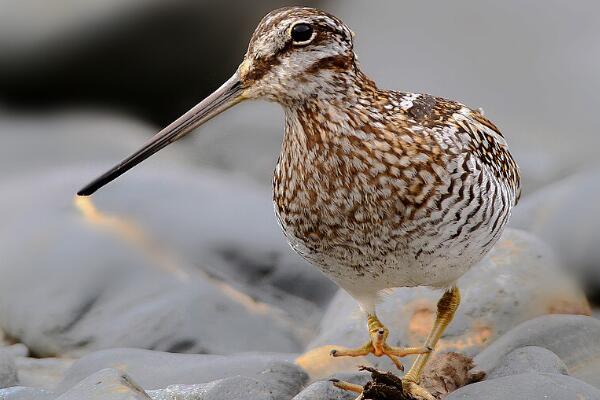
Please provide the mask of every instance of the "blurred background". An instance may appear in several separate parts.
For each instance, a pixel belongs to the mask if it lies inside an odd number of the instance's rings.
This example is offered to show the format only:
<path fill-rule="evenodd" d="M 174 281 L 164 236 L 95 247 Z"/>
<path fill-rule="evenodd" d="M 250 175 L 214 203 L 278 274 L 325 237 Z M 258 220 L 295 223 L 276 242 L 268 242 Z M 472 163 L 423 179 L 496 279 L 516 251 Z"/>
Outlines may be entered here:
<path fill-rule="evenodd" d="M 356 48 L 364 68 L 382 87 L 430 93 L 459 100 L 474 107 L 482 107 L 507 135 L 525 174 L 525 192 L 530 193 L 548 182 L 564 177 L 595 158 L 599 124 L 595 111 L 598 104 L 599 28 L 595 17 L 599 6 L 592 0 L 567 4 L 558 0 L 546 2 L 490 1 L 441 4 L 432 1 L 412 2 L 379 2 L 374 6 L 366 1 L 306 1 L 307 5 L 323 7 L 340 16 L 357 32 Z M 0 16 L 0 93 L 7 117 L 23 112 L 45 114 L 69 110 L 103 111 L 156 128 L 166 125 L 226 80 L 239 64 L 249 38 L 261 17 L 271 9 L 288 4 L 280 1 L 258 1 L 251 4 L 235 1 L 176 0 L 167 2 L 156 0 L 97 0 L 3 1 Z M 247 104 L 211 125 L 193 139 L 199 148 L 193 152 L 193 162 L 246 173 L 263 183 L 268 181 L 281 139 L 281 114 L 275 105 Z M 102 137 L 120 137 L 116 132 L 106 131 Z"/>
<path fill-rule="evenodd" d="M 230 353 L 250 350 L 298 353 L 308 344 L 337 288 L 289 249 L 272 213 L 270 181 L 283 136 L 283 113 L 278 105 L 259 102 L 241 104 L 115 182 L 88 202 L 73 199 L 78 188 L 140 146 L 144 141 L 222 84 L 238 66 L 255 26 L 268 11 L 294 2 L 274 0 L 248 1 L 219 0 L 0 0 L 0 329 L 6 343 L 24 343 L 35 357 L 67 356 L 76 358 L 92 350 L 123 346 L 192 353 Z M 323 0 L 302 2 L 330 11 L 346 22 L 356 33 L 356 50 L 365 72 L 383 88 L 430 93 L 480 108 L 503 131 L 523 172 L 523 197 L 510 225 L 539 237 L 556 257 L 568 279 L 576 279 L 592 305 L 600 303 L 600 177 L 598 150 L 600 146 L 600 46 L 599 1 L 498 1 L 396 1 Z"/>

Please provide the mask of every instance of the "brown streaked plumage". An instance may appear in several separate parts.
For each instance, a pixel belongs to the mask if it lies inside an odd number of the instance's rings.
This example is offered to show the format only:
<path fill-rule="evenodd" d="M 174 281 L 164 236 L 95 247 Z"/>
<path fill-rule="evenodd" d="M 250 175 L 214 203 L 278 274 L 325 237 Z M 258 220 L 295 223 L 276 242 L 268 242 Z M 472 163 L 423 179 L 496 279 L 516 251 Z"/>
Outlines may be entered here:
<path fill-rule="evenodd" d="M 353 32 L 336 17 L 313 8 L 294 7 L 276 10 L 266 16 L 255 31 L 242 64 L 231 79 L 216 92 L 161 132 L 146 146 L 82 190 L 80 195 L 89 195 L 152 154 L 233 105 L 245 99 L 264 99 L 282 104 L 286 118 L 285 134 L 273 181 L 274 203 L 279 222 L 292 247 L 354 297 L 368 316 L 370 339 L 362 348 L 333 350 L 332 356 L 386 355 L 401 368 L 399 357 L 409 354 L 420 354 L 404 379 L 406 390 L 417 398 L 432 398 L 418 384 L 423 367 L 459 304 L 460 296 L 455 284 L 458 278 L 483 257 L 497 241 L 519 197 L 520 187 L 519 170 L 499 129 L 479 112 L 456 102 L 429 95 L 382 90 L 360 70 L 353 48 Z M 379 293 L 384 289 L 408 286 L 428 286 L 447 290 L 439 302 L 436 323 L 426 343 L 420 348 L 398 348 L 387 345 L 388 330 L 376 317 L 375 309 Z"/>

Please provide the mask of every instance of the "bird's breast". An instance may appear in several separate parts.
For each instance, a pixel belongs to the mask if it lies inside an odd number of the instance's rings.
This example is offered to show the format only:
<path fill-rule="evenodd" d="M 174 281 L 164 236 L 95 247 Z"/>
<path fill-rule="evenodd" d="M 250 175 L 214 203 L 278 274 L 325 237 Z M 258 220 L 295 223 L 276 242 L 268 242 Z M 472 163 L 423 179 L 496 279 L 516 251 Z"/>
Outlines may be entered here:
<path fill-rule="evenodd" d="M 484 255 L 498 239 L 516 201 L 518 190 L 518 172 L 502 139 L 490 123 L 479 122 L 482 117 L 457 104 L 436 100 L 434 104 L 451 104 L 443 110 L 429 110 L 436 118 L 425 116 L 422 122 L 406 119 L 406 115 L 394 109 L 387 114 L 385 105 L 372 112 L 345 111 L 327 104 L 301 110 L 286 109 L 286 132 L 273 181 L 275 209 L 280 223 L 292 246 L 302 255 L 339 281 L 350 275 L 380 277 L 381 284 L 401 286 L 415 284 L 445 285 L 455 279 Z M 392 100 L 401 94 L 387 93 Z M 500 151 L 504 158 L 493 156 Z"/>
<path fill-rule="evenodd" d="M 273 184 L 275 209 L 280 223 L 290 242 L 301 244 L 306 251 L 319 255 L 335 253 L 337 258 L 354 257 L 353 253 L 368 251 L 386 252 L 386 246 L 396 246 L 390 239 L 394 228 L 401 224 L 404 213 L 404 190 L 408 185 L 404 181 L 394 184 L 386 173 L 387 166 L 359 149 L 348 152 L 333 144 L 326 145 L 315 143 L 307 149 L 296 143 L 284 143 L 284 148 L 275 170 Z"/>

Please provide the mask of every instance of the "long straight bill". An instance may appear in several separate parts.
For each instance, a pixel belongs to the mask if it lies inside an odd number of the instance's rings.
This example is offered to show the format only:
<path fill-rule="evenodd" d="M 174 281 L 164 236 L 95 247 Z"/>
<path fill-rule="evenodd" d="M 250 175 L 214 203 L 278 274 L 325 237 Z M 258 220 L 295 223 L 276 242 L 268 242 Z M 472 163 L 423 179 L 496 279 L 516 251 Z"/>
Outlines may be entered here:
<path fill-rule="evenodd" d="M 241 83 L 237 71 L 229 80 L 213 93 L 189 111 L 154 136 L 146 145 L 111 169 L 88 184 L 77 193 L 80 196 L 89 196 L 101 188 L 168 145 L 182 138 L 194 129 L 243 100 Z"/>

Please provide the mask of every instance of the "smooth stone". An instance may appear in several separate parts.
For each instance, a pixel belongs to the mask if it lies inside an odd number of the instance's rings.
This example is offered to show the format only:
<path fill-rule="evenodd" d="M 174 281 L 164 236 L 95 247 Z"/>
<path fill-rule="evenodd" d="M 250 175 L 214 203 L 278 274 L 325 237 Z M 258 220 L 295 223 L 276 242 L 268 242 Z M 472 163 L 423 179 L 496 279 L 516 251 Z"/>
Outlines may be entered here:
<path fill-rule="evenodd" d="M 3 347 L 0 348 L 0 350 L 5 351 L 9 353 L 14 357 L 27 357 L 29 354 L 29 350 L 24 344 L 20 343 L 17 343 Z"/>
<path fill-rule="evenodd" d="M 56 400 L 81 400 L 83 399 L 90 400 L 149 400 L 150 398 L 141 387 L 140 387 L 127 375 L 115 369 L 106 368 L 91 375 L 80 382 L 67 392 L 56 398 Z"/>
<path fill-rule="evenodd" d="M 66 371 L 72 366 L 75 360 L 60 358 L 40 358 L 17 357 L 15 361 L 18 372 L 19 383 L 23 386 L 45 389 L 50 391 L 54 391 L 59 383 L 64 379 Z"/>
<path fill-rule="evenodd" d="M 527 346 L 513 350 L 507 354 L 496 368 L 486 374 L 486 379 L 493 379 L 501 377 L 521 374 L 530 372 L 560 374 L 568 375 L 568 369 L 564 362 L 554 353 L 546 348 L 535 346 Z"/>
<path fill-rule="evenodd" d="M 164 389 L 148 391 L 149 396 L 154 400 L 245 400 L 249 399 L 258 400 L 290 399 L 301 390 L 306 380 L 306 376 L 303 372 L 289 364 L 279 364 L 267 369 L 261 373 L 258 379 L 244 376 L 237 376 L 197 385 L 173 385 Z"/>
<path fill-rule="evenodd" d="M 140 168 L 128 174 L 127 179 L 118 180 L 108 188 L 97 193 L 93 198 L 100 209 L 110 214 L 124 215 L 140 224 L 158 240 L 169 245 L 176 252 L 187 256 L 219 278 L 243 283 L 255 289 L 251 295 L 259 297 L 266 291 L 277 290 L 276 304 L 286 308 L 291 295 L 299 299 L 295 304 L 289 304 L 290 309 L 299 306 L 299 300 L 322 307 L 327 305 L 337 290 L 337 286 L 317 269 L 305 261 L 291 249 L 277 221 L 273 208 L 271 188 L 264 188 L 242 177 L 214 170 L 172 169 L 168 171 L 162 171 Z M 312 307 L 296 317 L 305 320 L 320 313 L 320 308 Z M 96 169 L 101 171 L 110 165 Z"/>
<path fill-rule="evenodd" d="M 568 399 L 587 400 L 600 400 L 600 390 L 582 381 L 569 376 L 558 374 L 535 373 L 532 372 L 489 380 L 465 386 L 450 394 L 445 400 L 542 400 L 564 400 Z"/>
<path fill-rule="evenodd" d="M 28 387 L 19 386 L 15 386 L 10 388 L 0 389 L 0 399 L 5 400 L 53 400 L 56 398 L 56 394 L 40 389 Z"/>
<path fill-rule="evenodd" d="M 328 380 L 321 380 L 312 383 L 302 391 L 295 397 L 291 400 L 321 400 L 325 399 L 330 400 L 352 400 L 356 399 L 356 394 L 348 391 L 344 391 L 334 386 L 332 382 Z M 365 385 L 370 379 L 370 374 L 364 372 L 356 373 L 341 373 L 331 377 L 348 382 L 361 385 Z"/>
<path fill-rule="evenodd" d="M 519 230 L 507 229 L 496 246 L 484 260 L 475 266 L 458 281 L 458 286 L 461 290 L 462 300 L 454 320 L 449 326 L 435 351 L 454 351 L 470 355 L 476 354 L 519 323 L 541 315 L 556 313 L 589 313 L 590 309 L 585 296 L 561 269 L 551 249 L 531 234 Z M 333 345 L 343 347 L 357 347 L 368 341 L 366 322 L 354 299 L 341 290 L 333 300 L 322 319 L 319 334 L 308 347 L 311 357 L 300 357 L 301 364 L 315 379 L 335 372 L 352 370 L 357 366 L 350 364 L 346 357 L 334 358 L 326 356 Z M 390 329 L 389 344 L 397 346 L 421 346 L 429 332 L 436 314 L 436 304 L 442 293 L 426 288 L 400 288 L 382 297 L 382 301 L 377 308 L 379 319 Z M 369 356 L 370 363 L 380 369 L 394 368 L 385 357 L 377 358 Z M 364 360 L 353 361 L 359 364 Z"/>
<path fill-rule="evenodd" d="M 330 400 L 353 400 L 357 398 L 356 394 L 348 391 L 344 391 L 336 387 L 329 381 L 318 381 L 313 383 L 292 399 L 295 400 L 321 400 L 325 399 Z"/>
<path fill-rule="evenodd" d="M 3 138 L 4 145 L 0 147 L 0 176 L 3 182 L 15 177 L 35 175 L 39 176 L 55 168 L 68 168 L 76 165 L 93 167 L 99 164 L 106 164 L 114 162 L 134 151 L 154 133 L 157 128 L 138 120 L 121 115 L 97 111 L 66 111 L 42 114 L 9 112 L 0 109 L 0 134 Z M 165 168 L 184 165 L 192 159 L 186 147 L 181 146 L 168 152 L 161 152 L 147 162 L 149 166 L 159 165 Z"/>
<path fill-rule="evenodd" d="M 525 346 L 535 346 L 547 349 L 558 356 L 565 364 L 570 375 L 596 387 L 600 388 L 600 326 L 600 321 L 591 317 L 571 315 L 549 315 L 536 318 L 525 322 L 509 331 L 476 356 L 475 361 L 477 368 L 486 372 L 492 372 L 503 364 L 506 355 Z"/>
<path fill-rule="evenodd" d="M 235 205 L 233 199 L 240 199 L 245 189 L 232 183 L 231 189 L 213 197 L 213 215 L 205 220 L 197 219 L 198 204 L 208 205 L 207 191 L 219 188 L 217 176 L 171 171 L 167 174 L 142 170 L 142 179 L 131 173 L 125 190 L 116 184 L 93 199 L 99 205 L 80 199 L 75 206 L 72 197 L 78 187 L 102 169 L 87 170 L 71 168 L 38 178 L 14 180 L 0 184 L 0 216 L 4 220 L 0 232 L 0 252 L 3 256 L 0 285 L 0 303 L 13 305 L 0 308 L 0 324 L 7 334 L 20 340 L 37 356 L 78 356 L 95 350 L 118 347 L 135 347 L 177 352 L 227 354 L 246 351 L 298 352 L 313 333 L 310 321 L 319 317 L 315 306 L 283 294 L 269 297 L 265 290 L 262 298 L 254 297 L 257 288 L 248 288 L 234 279 L 220 279 L 200 267 L 210 259 L 197 243 L 204 243 L 211 248 L 250 248 L 256 243 L 273 247 L 267 239 L 276 226 L 275 221 L 257 220 Z M 235 229 L 247 231 L 238 235 L 245 243 L 227 239 Z M 274 246 L 290 254 L 291 250 L 284 241 Z M 158 182 L 165 183 L 160 196 L 155 196 Z M 204 241 L 200 232 L 206 237 L 214 236 L 216 242 Z M 235 216 L 242 218 L 237 229 Z"/>
<path fill-rule="evenodd" d="M 256 102 L 245 102 L 229 110 L 225 118 L 217 118 L 208 125 L 202 128 L 202 134 L 192 136 L 190 141 L 198 155 L 197 161 L 200 165 L 204 165 L 245 176 L 258 183 L 263 190 L 272 191 L 272 179 L 277 157 L 281 151 L 285 127 L 284 113 L 278 105 L 262 101 Z M 247 132 L 250 126 L 253 132 Z"/>
<path fill-rule="evenodd" d="M 561 258 L 565 267 L 569 274 L 577 276 L 589 295 L 594 300 L 600 300 L 600 247 L 597 239 L 600 234 L 600 216 L 598 209 L 600 198 L 600 167 L 596 166 L 548 186 L 524 198 L 515 210 L 511 219 L 510 226 L 529 231 L 537 235 L 550 245 Z"/>
<path fill-rule="evenodd" d="M 138 383 L 145 389 L 160 389 L 171 385 L 182 384 L 186 385 L 206 383 L 220 379 L 241 375 L 254 379 L 259 379 L 263 371 L 273 368 L 285 368 L 294 357 L 290 355 L 280 354 L 242 354 L 225 356 L 215 355 L 178 354 L 136 349 L 112 349 L 91 353 L 81 358 L 68 370 L 65 377 L 58 390 L 60 392 L 67 390 L 83 378 L 98 370 L 106 368 L 115 368 L 135 378 Z M 295 365 L 292 370 L 299 371 Z"/>
<path fill-rule="evenodd" d="M 262 187 L 237 176 L 196 169 L 195 160 L 199 158 L 193 147 L 178 143 L 166 151 L 160 152 L 144 163 L 144 170 L 157 169 L 177 173 L 175 200 L 180 206 L 193 207 L 194 218 L 183 225 L 194 223 L 198 232 L 190 238 L 170 231 L 167 238 L 197 259 L 211 266 L 217 276 L 228 275 L 257 287 L 257 293 L 274 286 L 280 293 L 291 294 L 319 305 L 327 304 L 337 287 L 317 270 L 306 263 L 290 249 L 276 221 L 273 211 L 270 187 Z M 35 175 L 40 176 L 55 168 L 70 168 L 74 165 L 90 168 L 89 176 L 82 176 L 81 181 L 74 184 L 74 190 L 140 147 L 157 129 L 136 120 L 109 113 L 65 111 L 41 115 L 3 113 L 0 108 L 0 131 L 6 144 L 0 150 L 0 175 L 6 178 Z M 189 195 L 190 186 L 184 184 L 187 175 L 199 182 L 192 185 L 202 198 L 203 208 L 182 199 Z M 143 215 L 149 210 L 143 209 L 140 216 L 153 227 L 164 228 L 165 219 L 158 215 Z M 129 205 L 118 204 L 119 196 L 114 194 L 105 201 L 116 200 L 116 211 L 130 213 Z M 151 192 L 142 196 L 149 208 L 166 206 L 159 203 L 153 205 Z M 207 225 L 213 225 L 217 220 L 222 224 L 214 228 L 216 236 L 210 236 L 211 229 L 201 229 Z M 173 215 L 169 212 L 170 218 L 185 220 L 181 213 Z M 225 212 L 223 205 L 231 204 L 231 212 Z M 256 237 L 246 232 L 253 229 L 258 231 Z M 145 182 L 151 186 L 152 175 L 144 174 L 150 179 Z M 70 143 L 79 144 L 75 152 Z M 154 193 L 155 186 L 146 189 Z M 173 220 L 168 220 L 167 226 L 173 225 Z M 245 209 L 252 209 L 253 213 L 246 213 Z M 131 189 L 125 186 L 125 192 Z"/>
<path fill-rule="evenodd" d="M 17 370 L 13 355 L 6 351 L 0 348 L 0 389 L 15 386 L 19 384 Z"/>

